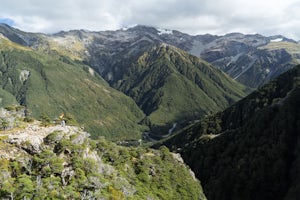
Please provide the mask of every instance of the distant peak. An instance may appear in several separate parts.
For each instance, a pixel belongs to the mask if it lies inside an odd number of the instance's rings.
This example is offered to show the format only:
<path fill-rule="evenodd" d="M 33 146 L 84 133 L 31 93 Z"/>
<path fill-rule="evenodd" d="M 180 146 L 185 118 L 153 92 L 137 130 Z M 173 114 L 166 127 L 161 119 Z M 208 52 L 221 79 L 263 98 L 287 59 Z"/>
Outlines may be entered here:
<path fill-rule="evenodd" d="M 234 39 L 244 38 L 246 36 L 244 34 L 236 32 L 232 32 L 234 33 L 229 33 L 225 35 L 224 36 L 224 37 Z"/>
<path fill-rule="evenodd" d="M 133 26 L 120 29 L 124 31 L 128 31 L 145 32 L 149 32 L 149 33 L 161 35 L 166 34 L 173 34 L 174 31 L 169 29 L 155 27 L 151 26 L 143 25 L 135 25 Z"/>

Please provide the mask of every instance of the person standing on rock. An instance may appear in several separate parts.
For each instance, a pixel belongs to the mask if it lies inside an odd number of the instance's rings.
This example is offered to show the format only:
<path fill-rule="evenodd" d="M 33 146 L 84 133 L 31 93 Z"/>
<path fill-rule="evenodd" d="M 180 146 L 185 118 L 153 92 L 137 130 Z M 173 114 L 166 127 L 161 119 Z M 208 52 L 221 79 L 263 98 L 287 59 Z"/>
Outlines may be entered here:
<path fill-rule="evenodd" d="M 64 127 L 65 127 L 64 113 L 62 113 L 59 117 L 61 120 L 61 126 Z"/>

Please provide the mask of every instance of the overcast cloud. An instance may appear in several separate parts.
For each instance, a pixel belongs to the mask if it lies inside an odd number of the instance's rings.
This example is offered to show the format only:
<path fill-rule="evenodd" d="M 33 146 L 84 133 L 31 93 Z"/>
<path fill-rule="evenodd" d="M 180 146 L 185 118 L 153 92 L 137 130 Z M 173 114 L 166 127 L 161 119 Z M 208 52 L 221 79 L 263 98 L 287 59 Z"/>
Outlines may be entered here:
<path fill-rule="evenodd" d="M 259 33 L 267 36 L 280 34 L 300 41 L 300 0 L 189 0 L 50 0 L 2 0 L 0 10 L 0 21 L 11 24 L 15 27 L 25 31 L 53 33 L 61 30 L 80 29 L 84 29 L 96 31 L 105 30 L 115 30 L 120 28 L 139 24 L 177 30 L 191 34 L 203 34 L 208 33 L 221 35 L 232 32 L 253 33 Z"/>

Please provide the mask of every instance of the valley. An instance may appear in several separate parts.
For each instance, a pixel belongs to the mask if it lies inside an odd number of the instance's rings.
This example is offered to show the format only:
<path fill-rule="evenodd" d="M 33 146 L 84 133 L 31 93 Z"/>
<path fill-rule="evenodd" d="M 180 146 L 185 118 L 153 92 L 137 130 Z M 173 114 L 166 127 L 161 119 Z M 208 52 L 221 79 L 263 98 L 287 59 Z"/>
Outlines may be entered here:
<path fill-rule="evenodd" d="M 175 151 L 180 153 L 202 182 L 203 187 L 208 199 L 296 199 L 299 195 L 299 174 L 297 169 L 299 165 L 299 143 L 300 123 L 299 118 L 300 78 L 300 64 L 269 83 L 260 88 L 245 98 L 229 107 L 223 111 L 207 117 L 179 131 L 172 137 L 162 142 Z"/>
<path fill-rule="evenodd" d="M 188 199 L 231 200 L 296 199 L 300 196 L 299 149 L 299 80 L 300 46 L 298 42 L 280 35 L 266 36 L 255 34 L 230 33 L 222 36 L 208 34 L 202 35 L 191 35 L 177 31 L 139 25 L 133 27 L 111 31 L 70 30 L 51 34 L 25 32 L 0 23 L 0 196 L 9 199 L 43 199 L 47 197 L 65 199 Z"/>

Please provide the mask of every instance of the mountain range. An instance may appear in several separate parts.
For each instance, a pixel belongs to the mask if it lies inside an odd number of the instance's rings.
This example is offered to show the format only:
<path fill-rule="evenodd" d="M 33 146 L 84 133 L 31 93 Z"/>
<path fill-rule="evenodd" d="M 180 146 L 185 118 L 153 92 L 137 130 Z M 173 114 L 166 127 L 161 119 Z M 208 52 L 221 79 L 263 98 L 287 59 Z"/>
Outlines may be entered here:
<path fill-rule="evenodd" d="M 246 85 L 252 87 L 256 87 L 261 86 L 273 78 L 286 71 L 299 62 L 299 51 L 300 47 L 298 42 L 280 35 L 266 37 L 258 34 L 250 35 L 246 35 L 239 33 L 233 33 L 222 36 L 210 35 L 211 34 L 193 36 L 174 30 L 168 30 L 139 25 L 126 29 L 122 29 L 115 31 L 107 31 L 93 32 L 82 30 L 76 30 L 49 35 L 26 33 L 12 28 L 2 24 L 0 29 L 3 34 L 13 41 L 23 45 L 39 48 L 43 48 L 47 51 L 51 49 L 78 59 L 85 59 L 92 67 L 97 69 L 104 76 L 106 80 L 110 80 L 117 76 L 114 72 L 117 66 L 118 60 L 125 58 L 130 60 L 135 59 L 146 51 L 158 44 L 164 43 L 172 45 L 203 59 L 227 73 L 233 78 Z"/>
<path fill-rule="evenodd" d="M 34 118 L 45 112 L 52 116 L 58 116 L 60 112 L 69 112 L 80 124 L 85 124 L 86 128 L 96 136 L 98 134 L 113 138 L 122 138 L 135 139 L 141 137 L 141 132 L 148 129 L 160 138 L 163 134 L 168 134 L 168 130 L 175 124 L 182 125 L 193 119 L 221 110 L 243 97 L 251 90 L 235 81 L 203 60 L 169 44 L 163 43 L 152 35 L 156 34 L 158 38 L 158 33 L 145 32 L 144 27 L 138 26 L 132 29 L 116 31 L 98 32 L 75 31 L 63 32 L 51 35 L 27 33 L 15 29 L 6 25 L 1 25 L 2 40 L 3 46 L 9 46 L 9 51 L 4 48 L 3 53 L 12 58 L 8 61 L 4 60 L 3 65 L 4 70 L 3 77 L 7 80 L 15 80 L 7 87 L 8 81 L 1 86 L 7 96 L 15 96 L 17 102 L 31 110 Z M 27 74 L 26 82 L 19 81 L 21 72 Z M 30 97 L 28 91 L 38 92 L 39 97 Z M 37 72 L 38 78 L 33 78 L 35 73 L 31 72 L 31 67 L 41 71 Z M 29 84 L 31 79 L 39 79 L 39 84 Z M 112 87 L 124 93 L 116 97 L 117 91 L 107 88 Z M 11 68 L 10 74 L 5 72 L 6 68 Z M 30 88 L 39 86 L 46 90 Z M 139 108 L 137 109 L 131 99 L 133 99 Z M 25 58 L 13 57 L 17 54 Z M 10 61 L 14 59 L 15 63 L 5 63 Z M 17 65 L 18 71 L 12 69 Z M 13 90 L 8 87 L 17 87 Z M 22 86 L 16 86 L 20 82 Z M 75 93 L 83 95 L 76 96 Z M 29 57 L 28 54 L 35 54 Z M 64 68 L 69 67 L 70 71 Z M 48 67 L 43 67 L 47 63 Z M 124 105 L 124 109 L 119 108 Z"/>
<path fill-rule="evenodd" d="M 77 75 L 86 74 L 94 79 L 86 78 L 92 86 L 97 79 L 96 87 L 100 81 L 106 91 L 112 87 L 126 95 L 119 94 L 119 102 L 114 103 L 118 98 L 104 102 L 109 94 L 101 91 L 102 98 L 100 103 L 98 93 L 90 86 L 82 87 L 82 78 L 78 78 L 79 83 L 64 83 L 44 77 L 46 68 L 40 74 L 40 79 L 45 79 L 44 84 L 49 80 L 54 83 L 60 83 L 52 89 L 51 102 L 44 103 L 45 109 L 39 109 L 37 97 L 34 108 L 29 96 L 25 102 L 26 93 L 25 86 L 8 90 L 10 77 L 6 77 L 2 87 L 3 96 L 7 97 L 2 102 L 17 102 L 28 107 L 36 118 L 44 112 L 52 116 L 57 116 L 59 112 L 68 112 L 95 135 L 99 134 L 114 138 L 124 134 L 130 139 L 142 137 L 141 132 L 150 132 L 155 139 L 167 134 L 174 125 L 178 128 L 183 126 L 190 121 L 224 109 L 249 93 L 252 89 L 239 84 L 238 81 L 251 87 L 257 87 L 291 68 L 298 62 L 300 48 L 297 42 L 281 36 L 266 37 L 259 35 L 245 35 L 238 33 L 227 34 L 223 36 L 205 35 L 193 36 L 176 31 L 165 30 L 139 25 L 131 28 L 114 31 L 107 31 L 93 32 L 82 30 L 75 30 L 53 34 L 29 33 L 1 24 L 0 29 L 4 46 L 8 44 L 22 54 L 26 55 L 30 52 L 37 55 L 25 59 L 35 61 L 47 56 L 48 63 L 56 63 L 55 66 L 65 65 L 74 66 L 73 70 Z M 63 97 L 59 91 L 67 91 L 60 85 L 64 85 L 78 94 L 75 87 L 91 92 L 82 96 L 90 100 L 77 99 L 71 94 Z M 60 80 L 77 80 L 76 76 L 65 70 L 56 70 L 61 75 Z M 116 105 L 126 106 L 122 114 L 117 114 L 120 108 Z M 30 73 L 30 70 L 23 68 L 18 73 Z M 22 66 L 24 62 L 17 58 L 10 58 L 22 63 L 14 65 Z M 35 92 L 43 90 L 28 89 Z M 18 78 L 19 74 L 10 75 Z M 72 79 L 65 79 L 65 77 L 75 77 Z M 10 73 L 17 73 L 12 69 Z M 7 67 L 7 62 L 2 64 Z M 53 72 L 53 77 L 58 78 Z M 81 90 L 80 94 L 86 93 Z M 50 68 L 54 70 L 53 64 Z"/>

